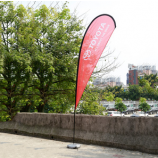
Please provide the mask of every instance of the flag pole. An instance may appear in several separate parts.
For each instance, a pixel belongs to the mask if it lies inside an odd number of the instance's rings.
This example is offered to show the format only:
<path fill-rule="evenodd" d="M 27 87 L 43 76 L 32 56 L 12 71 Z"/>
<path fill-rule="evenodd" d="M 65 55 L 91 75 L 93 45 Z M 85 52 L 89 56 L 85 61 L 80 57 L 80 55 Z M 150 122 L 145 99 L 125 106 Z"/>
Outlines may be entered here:
<path fill-rule="evenodd" d="M 77 105 L 76 104 L 77 90 L 78 74 L 79 69 L 80 55 L 81 50 L 84 37 L 82 40 L 82 42 L 80 48 L 80 50 L 78 60 L 77 72 L 76 79 L 76 85 L 75 96 L 75 100 L 74 113 L 74 121 L 73 134 L 73 144 L 71 144 L 67 145 L 67 148 L 76 149 L 80 148 L 80 144 L 76 144 L 75 141 L 75 117 L 76 109 Z"/>
<path fill-rule="evenodd" d="M 74 114 L 74 120 L 73 135 L 73 144 L 71 144 L 67 145 L 67 148 L 76 149 L 80 148 L 80 144 L 75 144 L 75 117 L 76 109 L 77 105 L 76 105 L 77 91 L 78 76 L 79 67 L 80 57 L 80 55 L 82 46 L 84 38 L 83 36 L 82 40 L 79 53 L 78 62 L 77 68 L 76 83 L 75 98 Z"/>
<path fill-rule="evenodd" d="M 75 101 L 74 114 L 74 121 L 73 134 L 73 144 L 66 145 L 68 146 L 66 147 L 72 149 L 76 149 L 80 148 L 81 145 L 80 144 L 76 144 L 75 141 L 75 121 L 76 107 L 76 93 L 75 95 Z M 77 93 L 77 80 L 76 82 L 76 91 Z"/>
<path fill-rule="evenodd" d="M 74 124 L 73 137 L 73 145 L 75 141 L 75 107 L 74 110 Z"/>
<path fill-rule="evenodd" d="M 76 88 L 75 99 L 74 118 L 73 138 L 73 144 L 68 145 L 67 147 L 70 148 L 75 149 L 80 147 L 80 144 L 75 144 L 75 115 L 77 106 L 85 88 L 92 73 L 109 39 L 116 26 L 115 19 L 114 21 L 113 17 L 107 14 L 101 14 L 92 20 L 92 21 L 86 30 L 86 31 L 82 39 L 82 43 L 81 43 L 78 61 L 77 73 L 76 80 Z M 84 47 L 83 50 L 82 47 L 83 43 L 83 42 L 85 38 L 86 43 L 83 47 Z M 85 64 L 89 66 L 85 67 L 89 70 L 85 71 L 84 66 Z M 82 65 L 81 67 L 80 65 L 81 63 Z M 81 48 L 82 50 L 82 52 L 81 53 Z M 94 27 L 89 27 L 92 26 Z M 88 40 L 88 45 L 87 43 Z M 107 32 L 108 30 L 108 34 Z M 106 33 L 106 37 L 105 35 Z M 99 51 L 98 49 L 99 47 Z M 80 72 L 80 76 L 79 74 Z M 82 72 L 82 76 L 81 74 Z M 85 77 L 86 75 L 86 79 Z"/>

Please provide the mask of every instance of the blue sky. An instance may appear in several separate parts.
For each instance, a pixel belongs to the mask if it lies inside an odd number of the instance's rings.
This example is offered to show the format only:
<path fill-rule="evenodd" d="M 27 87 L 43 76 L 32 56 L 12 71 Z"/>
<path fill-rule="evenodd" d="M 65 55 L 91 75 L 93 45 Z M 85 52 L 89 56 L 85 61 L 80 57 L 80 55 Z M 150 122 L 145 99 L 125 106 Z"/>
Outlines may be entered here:
<path fill-rule="evenodd" d="M 140 65 L 145 64 L 156 65 L 158 70 L 158 67 L 158 26 L 158 10 L 157 8 L 158 4 L 158 0 L 106 0 L 102 1 L 99 0 L 95 1 L 68 1 L 71 12 L 77 7 L 77 15 L 79 16 L 84 14 L 84 24 L 88 26 L 91 21 L 97 16 L 101 14 L 110 14 L 115 19 L 116 23 L 116 28 L 111 38 L 110 37 L 109 45 L 111 49 L 115 49 L 115 54 L 114 52 L 113 57 L 118 56 L 117 62 L 122 63 L 120 67 L 114 71 L 113 71 L 107 76 L 113 76 L 120 77 L 122 82 L 126 85 L 126 74 L 128 71 L 128 64 Z M 14 1 L 15 5 L 17 2 L 18 4 L 22 3 L 24 6 L 30 2 L 29 6 L 33 5 L 35 1 Z M 48 6 L 54 1 L 36 1 L 34 6 L 37 6 L 40 2 L 40 4 L 45 4 Z"/>

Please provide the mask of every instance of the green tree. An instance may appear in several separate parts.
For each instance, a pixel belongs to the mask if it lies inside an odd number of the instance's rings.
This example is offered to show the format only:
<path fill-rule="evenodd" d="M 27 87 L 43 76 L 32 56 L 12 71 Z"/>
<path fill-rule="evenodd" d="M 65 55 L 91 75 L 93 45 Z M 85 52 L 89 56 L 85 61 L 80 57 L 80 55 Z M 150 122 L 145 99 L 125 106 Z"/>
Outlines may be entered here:
<path fill-rule="evenodd" d="M 132 100 L 139 100 L 139 99 L 141 96 L 142 91 L 142 87 L 141 87 L 138 85 L 129 85 L 128 94 L 129 99 Z"/>
<path fill-rule="evenodd" d="M 49 113 L 70 113 L 74 111 L 74 106 L 69 100 L 69 96 L 67 95 L 61 94 L 57 94 L 59 95 L 54 95 L 56 96 L 48 101 L 49 109 Z"/>
<path fill-rule="evenodd" d="M 64 3 L 61 11 L 55 9 L 49 10 L 44 4 L 39 9 L 35 11 L 34 16 L 35 23 L 39 24 L 39 35 L 34 37 L 36 42 L 35 41 L 36 50 L 37 48 L 35 55 L 32 55 L 31 66 L 33 69 L 33 75 L 37 75 L 37 79 L 32 86 L 39 91 L 35 94 L 39 96 L 41 101 L 37 111 L 42 112 L 45 104 L 47 103 L 50 98 L 59 98 L 54 96 L 60 94 L 61 96 L 66 95 L 70 97 L 69 99 L 71 103 L 75 101 L 74 96 L 76 80 L 77 60 L 76 56 L 78 55 L 79 51 L 79 47 L 81 40 L 81 31 L 83 27 L 81 25 L 81 21 L 79 21 L 75 15 L 70 16 L 70 11 Z"/>
<path fill-rule="evenodd" d="M 129 91 L 127 89 L 126 91 L 122 91 L 119 96 L 120 96 L 120 98 L 124 99 L 122 100 L 126 99 L 124 100 L 129 100 Z"/>
<path fill-rule="evenodd" d="M 83 94 L 81 100 L 83 100 L 79 103 L 77 111 L 80 113 L 86 114 L 99 115 L 103 115 L 103 111 L 106 109 L 101 105 L 100 106 L 98 102 L 99 96 L 99 94 L 95 92 L 91 92 L 93 91 L 88 87 L 90 86 L 87 86 Z"/>
<path fill-rule="evenodd" d="M 141 87 L 145 86 L 147 80 L 149 82 L 151 87 L 154 88 L 157 86 L 158 80 L 157 74 L 149 74 L 151 75 L 144 74 L 143 78 L 138 77 L 139 84 Z"/>
<path fill-rule="evenodd" d="M 107 92 L 109 93 L 105 92 L 104 91 L 104 95 L 103 93 L 105 99 L 108 101 L 113 101 L 115 96 L 112 92 Z"/>
<path fill-rule="evenodd" d="M 12 2 L 3 2 L 3 0 L 0 4 L 0 22 L 0 51 L 3 56 L 2 64 L 6 62 L 5 57 L 6 53 L 8 56 L 15 54 L 13 57 L 15 63 L 17 63 L 12 66 L 15 67 L 14 74 L 20 73 L 16 76 L 15 74 L 15 82 L 18 81 L 18 84 L 14 86 L 19 88 L 20 92 L 23 90 L 21 94 L 19 92 L 17 98 L 20 98 L 24 96 L 28 98 L 24 101 L 20 99 L 21 103 L 18 103 L 27 106 L 20 110 L 24 111 L 29 109 L 28 105 L 38 109 L 40 111 L 44 111 L 44 105 L 50 104 L 50 97 L 52 100 L 56 99 L 60 99 L 55 103 L 59 103 L 61 99 L 65 100 L 64 99 L 69 97 L 67 105 L 74 103 L 74 96 L 76 80 L 77 61 L 81 39 L 82 32 L 83 26 L 81 25 L 82 21 L 77 19 L 76 14 L 70 15 L 70 11 L 66 5 L 66 3 L 61 6 L 61 10 L 56 8 L 52 8 L 48 9 L 44 4 L 39 9 L 35 10 L 31 8 L 25 8 L 22 4 L 15 8 Z M 2 78 L 6 80 L 4 76 L 5 67 L 4 66 L 0 68 L 3 74 Z M 25 83 L 23 78 L 19 79 L 18 78 L 23 72 L 25 75 Z M 16 106 L 11 107 L 16 111 L 21 109 Z M 26 79 L 28 71 L 29 73 L 29 78 L 31 75 L 31 80 Z M 4 94 L 10 92 L 8 91 L 0 95 L 4 97 Z M 11 76 L 12 71 L 6 72 Z M 55 97 L 59 95 L 64 98 Z M 13 80 L 11 81 L 13 85 L 15 84 Z M 2 81 L 4 82 L 8 84 L 8 81 Z M 4 98 L 0 100 L 3 102 Z"/>
<path fill-rule="evenodd" d="M 3 56 L 3 61 L 2 70 L 0 73 L 3 77 L 2 78 L 0 81 L 0 90 L 1 88 L 0 97 L 0 112 L 2 112 L 4 117 L 6 115 L 7 118 L 5 119 L 9 120 L 12 119 L 17 112 L 20 111 L 20 110 L 27 100 L 26 96 L 24 95 L 26 88 L 27 90 L 28 82 L 26 81 L 30 80 L 30 74 L 26 60 L 28 59 L 29 61 L 29 56 L 26 54 L 24 54 L 20 56 L 19 53 L 9 51 L 11 52 L 9 53 L 5 53 Z"/>
<path fill-rule="evenodd" d="M 123 91 L 123 90 L 122 86 L 118 86 L 110 87 L 112 86 L 107 86 L 105 89 L 106 92 L 112 92 L 113 93 L 115 97 L 120 97 L 120 96 Z"/>
<path fill-rule="evenodd" d="M 119 112 L 120 110 L 120 114 L 121 113 L 127 109 L 126 105 L 121 102 L 115 104 L 115 110 L 116 108 Z"/>
<path fill-rule="evenodd" d="M 97 87 L 91 87 L 92 92 L 98 93 L 99 95 L 99 103 L 100 101 L 105 99 L 105 95 L 104 94 L 105 90 L 100 89 Z"/>
<path fill-rule="evenodd" d="M 17 111 L 19 111 L 24 104 L 27 100 L 27 99 L 24 94 L 26 90 L 28 85 L 28 81 L 30 80 L 30 72 L 31 70 L 29 66 L 30 61 L 30 57 L 28 53 L 25 53 L 25 51 L 22 46 L 24 44 L 24 40 L 22 40 L 22 34 L 23 30 L 27 27 L 26 23 L 27 15 L 26 9 L 21 5 L 19 5 L 15 10 L 13 3 L 9 1 L 3 2 L 2 0 L 0 3 L 0 11 L 1 9 L 0 16 L 0 35 L 1 33 L 0 40 L 1 64 L 0 73 L 1 77 L 0 86 L 0 105 L 1 113 L 2 111 L 4 118 L 6 115 L 6 120 L 9 120 L 13 118 Z"/>
<path fill-rule="evenodd" d="M 115 102 L 115 110 L 116 108 L 119 112 L 120 111 L 121 114 L 123 114 L 121 113 L 127 109 L 126 105 L 122 103 L 122 98 L 116 97 Z"/>
<path fill-rule="evenodd" d="M 139 86 L 143 87 L 145 84 L 146 83 L 146 79 L 144 78 L 142 78 L 138 77 Z"/>
<path fill-rule="evenodd" d="M 140 108 L 143 112 L 144 110 L 144 114 L 145 113 L 151 109 L 150 105 L 145 102 L 139 104 L 139 110 Z"/>
<path fill-rule="evenodd" d="M 144 103 L 146 103 L 146 98 L 140 97 L 139 102 L 139 104 Z"/>
<path fill-rule="evenodd" d="M 117 103 L 121 103 L 123 99 L 122 98 L 116 97 L 115 100 L 116 105 Z"/>
<path fill-rule="evenodd" d="M 140 108 L 143 112 L 144 110 L 144 114 L 151 109 L 150 105 L 146 103 L 146 98 L 141 97 L 139 101 L 139 110 Z"/>
<path fill-rule="evenodd" d="M 156 89 L 151 87 L 151 83 L 147 80 L 146 79 L 143 87 L 142 90 L 142 92 L 141 96 L 146 98 L 146 99 L 150 98 L 151 100 L 155 98 L 156 90 Z"/>

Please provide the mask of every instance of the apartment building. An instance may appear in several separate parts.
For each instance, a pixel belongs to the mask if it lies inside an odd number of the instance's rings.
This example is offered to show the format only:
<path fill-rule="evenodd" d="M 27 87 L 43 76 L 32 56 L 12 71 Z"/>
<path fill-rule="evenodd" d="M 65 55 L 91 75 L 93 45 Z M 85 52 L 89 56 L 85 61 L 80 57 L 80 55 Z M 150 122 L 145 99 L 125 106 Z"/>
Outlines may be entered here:
<path fill-rule="evenodd" d="M 94 79 L 93 84 L 93 85 L 101 88 L 105 88 L 107 86 L 112 86 L 110 87 L 119 86 L 123 85 L 123 84 L 120 79 L 120 77 L 108 77 L 106 78 L 98 78 Z"/>
<path fill-rule="evenodd" d="M 155 65 L 143 64 L 145 65 L 136 66 L 132 64 L 128 64 L 129 72 L 128 70 L 127 77 L 127 84 L 129 84 L 130 82 L 131 85 L 136 84 L 138 84 L 138 77 L 142 78 L 144 75 L 145 74 L 147 75 L 154 74 L 158 73 L 157 69 L 156 71 L 156 67 Z"/>

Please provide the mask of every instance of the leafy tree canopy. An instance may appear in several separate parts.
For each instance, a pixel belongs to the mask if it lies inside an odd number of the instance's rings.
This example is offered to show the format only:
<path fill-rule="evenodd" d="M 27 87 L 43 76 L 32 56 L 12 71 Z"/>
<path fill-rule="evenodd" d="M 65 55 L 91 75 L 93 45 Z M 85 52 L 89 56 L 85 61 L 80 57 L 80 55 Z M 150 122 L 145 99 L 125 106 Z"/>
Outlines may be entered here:
<path fill-rule="evenodd" d="M 26 8 L 22 5 L 15 7 L 11 1 L 0 1 L 0 45 L 1 65 L 0 72 L 1 78 L 0 89 L 1 87 L 0 98 L 1 110 L 12 118 L 22 107 L 20 109 L 20 106 L 25 104 L 26 106 L 30 105 L 41 112 L 44 110 L 44 106 L 50 103 L 50 99 L 54 100 L 56 99 L 63 100 L 69 97 L 67 105 L 74 103 L 75 99 L 74 95 L 75 91 L 77 64 L 77 59 L 80 47 L 83 27 L 82 25 L 82 21 L 77 18 L 75 14 L 71 14 L 65 2 L 60 8 L 48 8 L 44 5 L 40 6 L 39 9 L 34 10 L 33 8 Z M 59 95 L 64 98 L 55 97 Z M 55 102 L 59 104 L 59 101 Z M 29 108 L 23 108 L 24 110 Z"/>
<path fill-rule="evenodd" d="M 116 109 L 121 112 L 121 113 L 127 109 L 126 105 L 121 102 L 115 104 L 115 109 Z"/>
<path fill-rule="evenodd" d="M 146 98 L 141 97 L 139 100 L 140 105 L 142 103 L 146 103 Z"/>
<path fill-rule="evenodd" d="M 145 112 L 149 111 L 151 109 L 150 105 L 145 102 L 139 104 L 139 109 L 140 109 Z"/>
<path fill-rule="evenodd" d="M 155 88 L 155 85 L 158 81 L 158 79 L 157 74 L 153 74 L 147 75 L 145 73 L 143 78 L 138 77 L 139 84 L 140 86 L 144 86 L 146 83 L 147 80 L 153 88 L 154 86 Z"/>
<path fill-rule="evenodd" d="M 112 92 L 104 92 L 104 98 L 108 101 L 113 101 L 115 96 Z"/>
<path fill-rule="evenodd" d="M 81 100 L 83 101 L 79 103 L 77 111 L 80 113 L 87 114 L 99 115 L 103 115 L 103 111 L 106 109 L 101 105 L 99 105 L 99 94 L 95 92 L 92 92 L 90 88 L 88 87 L 90 86 L 87 86 L 83 94 Z"/>
<path fill-rule="evenodd" d="M 138 85 L 130 85 L 128 91 L 129 99 L 132 100 L 139 100 L 140 96 L 141 96 L 142 88 Z"/>
<path fill-rule="evenodd" d="M 123 99 L 122 98 L 116 97 L 115 100 L 116 105 L 117 103 L 121 103 Z"/>

